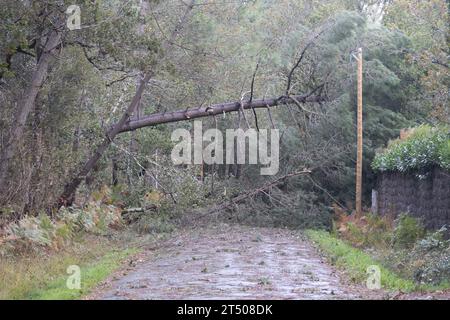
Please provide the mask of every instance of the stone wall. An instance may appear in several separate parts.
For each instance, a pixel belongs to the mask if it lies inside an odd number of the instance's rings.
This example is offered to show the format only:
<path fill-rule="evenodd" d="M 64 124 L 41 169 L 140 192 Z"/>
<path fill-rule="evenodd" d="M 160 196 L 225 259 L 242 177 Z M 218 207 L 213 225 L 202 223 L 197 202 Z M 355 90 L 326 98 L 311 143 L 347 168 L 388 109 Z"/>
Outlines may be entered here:
<path fill-rule="evenodd" d="M 374 199 L 373 207 L 380 215 L 391 215 L 395 217 L 401 213 L 408 213 L 415 217 L 421 218 L 425 225 L 429 229 L 436 229 L 440 228 L 445 224 L 450 228 L 450 172 L 444 170 L 439 168 L 435 168 L 429 173 L 425 179 L 420 179 L 414 174 L 405 174 L 393 172 L 388 172 L 380 174 L 377 181 L 376 192 L 373 197 Z"/>

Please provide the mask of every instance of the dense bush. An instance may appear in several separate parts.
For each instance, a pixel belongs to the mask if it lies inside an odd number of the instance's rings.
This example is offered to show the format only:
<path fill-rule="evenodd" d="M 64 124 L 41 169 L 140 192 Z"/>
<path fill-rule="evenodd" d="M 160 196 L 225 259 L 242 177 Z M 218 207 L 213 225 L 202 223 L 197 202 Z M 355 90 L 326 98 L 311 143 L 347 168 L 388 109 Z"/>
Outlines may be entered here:
<path fill-rule="evenodd" d="M 415 271 L 414 276 L 417 281 L 424 283 L 438 284 L 445 281 L 450 282 L 450 240 L 444 240 L 444 235 L 447 229 L 443 228 L 441 230 L 428 236 L 424 239 L 418 241 L 411 256 L 417 261 L 422 262 Z"/>
<path fill-rule="evenodd" d="M 429 168 L 436 165 L 446 169 L 450 169 L 450 128 L 446 126 L 436 127 L 431 127 L 426 124 L 415 129 L 404 139 L 399 139 L 392 142 L 385 151 L 376 155 L 372 164 L 373 169 L 379 171 L 393 171 L 404 172 Z"/>

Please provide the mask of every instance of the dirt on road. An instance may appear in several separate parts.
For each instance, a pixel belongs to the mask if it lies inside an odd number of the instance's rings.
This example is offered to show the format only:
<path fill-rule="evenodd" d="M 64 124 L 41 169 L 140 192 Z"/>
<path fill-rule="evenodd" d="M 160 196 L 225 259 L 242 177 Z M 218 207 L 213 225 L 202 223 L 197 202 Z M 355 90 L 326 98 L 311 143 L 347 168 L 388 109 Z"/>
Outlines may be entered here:
<path fill-rule="evenodd" d="M 349 285 L 339 273 L 325 261 L 305 238 L 298 232 L 283 229 L 243 227 L 222 224 L 217 226 L 182 231 L 156 248 L 149 248 L 122 270 L 103 283 L 89 298 L 94 299 L 357 299 L 374 297 L 373 293 L 369 293 L 365 288 Z"/>

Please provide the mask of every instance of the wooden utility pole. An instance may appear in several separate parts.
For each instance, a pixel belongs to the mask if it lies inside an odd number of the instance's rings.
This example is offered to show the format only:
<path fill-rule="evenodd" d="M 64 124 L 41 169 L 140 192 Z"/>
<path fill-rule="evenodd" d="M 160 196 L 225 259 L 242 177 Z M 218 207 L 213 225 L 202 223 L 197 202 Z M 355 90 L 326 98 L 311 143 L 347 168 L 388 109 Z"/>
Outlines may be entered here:
<path fill-rule="evenodd" d="M 362 213 L 362 172 L 363 150 L 363 110 L 362 112 L 363 104 L 363 97 L 362 99 L 363 89 L 362 83 L 363 81 L 363 63 L 362 48 L 359 48 L 357 57 L 358 67 L 358 72 L 357 113 L 357 153 L 356 176 L 356 214 L 359 218 Z"/>

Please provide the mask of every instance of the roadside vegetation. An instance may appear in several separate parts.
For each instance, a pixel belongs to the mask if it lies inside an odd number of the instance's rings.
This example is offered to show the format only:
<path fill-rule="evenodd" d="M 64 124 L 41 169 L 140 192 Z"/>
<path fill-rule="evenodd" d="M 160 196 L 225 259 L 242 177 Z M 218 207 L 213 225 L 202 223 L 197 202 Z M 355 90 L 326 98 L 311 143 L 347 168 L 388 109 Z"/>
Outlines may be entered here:
<path fill-rule="evenodd" d="M 104 187 L 94 193 L 85 208 L 61 208 L 51 220 L 45 213 L 35 217 L 28 217 L 9 223 L 0 237 L 0 299 L 79 299 L 86 295 L 96 286 L 124 264 L 127 259 L 140 252 L 142 246 L 153 244 L 162 239 L 175 228 L 168 218 L 160 217 L 147 213 L 134 213 L 134 224 L 129 225 L 130 217 L 124 218 L 119 196 L 109 188 Z M 81 289 L 69 289 L 65 283 L 71 274 L 68 266 L 80 266 Z"/>
<path fill-rule="evenodd" d="M 53 299 L 60 300 L 80 298 L 89 293 L 91 289 L 102 281 L 114 271 L 122 265 L 127 258 L 138 252 L 138 248 L 123 248 L 123 245 L 103 237 L 95 237 L 91 236 L 80 242 L 75 242 L 64 249 L 38 254 L 2 259 L 0 263 L 0 281 L 2 285 L 0 289 L 0 299 Z M 66 282 L 70 275 L 67 268 L 72 265 L 80 267 L 81 274 L 81 289 L 68 289 Z"/>
<path fill-rule="evenodd" d="M 381 282 L 384 289 L 405 292 L 417 290 L 437 290 L 450 288 L 450 240 L 445 239 L 446 228 L 433 232 L 425 230 L 420 221 L 407 215 L 401 215 L 395 220 L 368 214 L 358 218 L 341 212 L 335 218 L 332 232 L 308 230 L 306 234 L 329 258 L 331 263 L 346 270 L 352 280 L 361 283 L 368 279 L 367 268 L 372 265 L 378 265 L 381 269 Z"/>
<path fill-rule="evenodd" d="M 362 284 L 365 282 L 368 277 L 367 271 L 369 267 L 375 265 L 380 266 L 380 262 L 376 260 L 369 254 L 356 248 L 342 240 L 325 231 L 320 231 L 308 230 L 306 233 L 311 240 L 319 246 L 319 247 L 330 259 L 331 264 L 346 271 L 352 281 Z M 402 290 L 408 292 L 414 290 L 417 286 L 413 281 L 401 278 L 401 277 L 392 271 L 382 266 L 380 268 L 381 274 L 381 284 L 384 289 L 393 290 Z"/>

